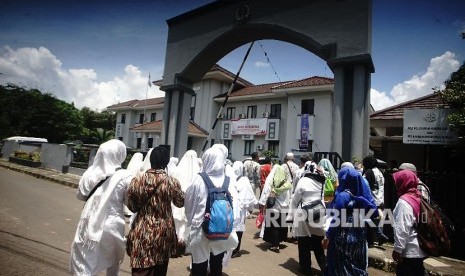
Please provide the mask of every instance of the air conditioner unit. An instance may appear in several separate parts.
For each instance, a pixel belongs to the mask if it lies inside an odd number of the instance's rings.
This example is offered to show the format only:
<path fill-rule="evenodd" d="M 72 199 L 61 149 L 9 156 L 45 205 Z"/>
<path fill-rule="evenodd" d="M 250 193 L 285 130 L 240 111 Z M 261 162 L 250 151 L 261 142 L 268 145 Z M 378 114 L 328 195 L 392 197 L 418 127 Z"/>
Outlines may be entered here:
<path fill-rule="evenodd" d="M 257 150 L 261 151 L 263 148 L 263 146 L 261 145 L 257 145 Z"/>
<path fill-rule="evenodd" d="M 269 117 L 269 113 L 268 112 L 264 112 L 262 115 L 263 118 L 268 118 Z"/>
<path fill-rule="evenodd" d="M 239 115 L 239 119 L 242 119 L 247 118 L 247 115 L 243 113 L 242 113 L 240 114 Z"/>
<path fill-rule="evenodd" d="M 224 119 L 225 115 L 223 114 L 219 114 L 217 118 L 220 119 Z"/>

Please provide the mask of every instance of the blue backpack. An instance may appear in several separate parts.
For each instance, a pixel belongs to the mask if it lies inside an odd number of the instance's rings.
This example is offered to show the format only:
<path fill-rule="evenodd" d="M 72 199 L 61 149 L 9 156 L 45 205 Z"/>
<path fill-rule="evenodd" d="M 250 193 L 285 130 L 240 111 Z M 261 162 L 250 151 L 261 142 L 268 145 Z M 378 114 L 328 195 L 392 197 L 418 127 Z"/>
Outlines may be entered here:
<path fill-rule="evenodd" d="M 211 180 L 207 174 L 203 172 L 198 174 L 203 178 L 208 190 L 208 195 L 204 219 L 202 226 L 206 237 L 212 240 L 227 240 L 233 228 L 233 220 L 234 222 L 233 213 L 232 199 L 228 190 L 230 178 L 226 175 L 222 187 L 218 188 L 214 186 Z"/>

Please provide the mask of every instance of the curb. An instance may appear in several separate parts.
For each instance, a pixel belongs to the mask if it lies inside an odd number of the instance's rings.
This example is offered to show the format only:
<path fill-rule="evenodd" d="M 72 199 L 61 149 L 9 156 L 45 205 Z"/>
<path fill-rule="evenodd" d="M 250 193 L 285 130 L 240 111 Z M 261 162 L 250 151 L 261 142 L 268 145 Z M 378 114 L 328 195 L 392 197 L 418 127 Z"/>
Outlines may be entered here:
<path fill-rule="evenodd" d="M 0 162 L 0 167 L 2 167 L 15 171 L 33 176 L 37 178 L 46 180 L 54 182 L 63 185 L 73 188 L 78 188 L 78 184 L 71 181 L 66 180 L 57 178 L 58 177 L 49 176 L 42 173 L 37 172 L 29 170 L 30 169 L 24 169 L 18 166 L 10 166 L 5 162 Z"/>

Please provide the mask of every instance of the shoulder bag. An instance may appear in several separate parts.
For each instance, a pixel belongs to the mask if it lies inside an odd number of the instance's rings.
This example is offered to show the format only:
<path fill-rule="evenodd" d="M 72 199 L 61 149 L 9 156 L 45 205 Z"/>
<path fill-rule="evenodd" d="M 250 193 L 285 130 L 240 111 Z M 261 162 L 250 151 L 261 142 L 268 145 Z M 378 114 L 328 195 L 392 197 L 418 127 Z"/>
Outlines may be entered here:
<path fill-rule="evenodd" d="M 320 182 L 322 186 L 321 191 L 320 199 L 318 200 L 313 201 L 306 205 L 302 205 L 302 201 L 301 204 L 301 208 L 306 211 L 307 215 L 307 220 L 309 223 L 311 219 L 313 221 L 311 222 L 316 222 L 320 221 L 320 217 L 325 214 L 326 208 L 324 204 L 322 202 L 323 198 L 324 186 L 324 182 L 322 183 Z"/>

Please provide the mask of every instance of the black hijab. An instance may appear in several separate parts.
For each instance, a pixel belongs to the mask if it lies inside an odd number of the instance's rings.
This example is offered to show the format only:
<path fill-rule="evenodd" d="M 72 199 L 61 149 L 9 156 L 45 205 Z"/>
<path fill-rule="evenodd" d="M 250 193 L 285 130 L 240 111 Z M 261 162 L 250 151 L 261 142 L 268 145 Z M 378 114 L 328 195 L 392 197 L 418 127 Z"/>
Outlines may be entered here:
<path fill-rule="evenodd" d="M 158 147 L 153 148 L 150 157 L 151 168 L 156 169 L 165 169 L 170 160 L 169 152 L 166 148 L 162 146 L 158 146 Z"/>

